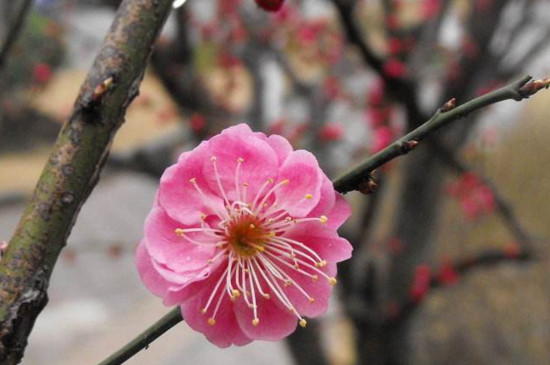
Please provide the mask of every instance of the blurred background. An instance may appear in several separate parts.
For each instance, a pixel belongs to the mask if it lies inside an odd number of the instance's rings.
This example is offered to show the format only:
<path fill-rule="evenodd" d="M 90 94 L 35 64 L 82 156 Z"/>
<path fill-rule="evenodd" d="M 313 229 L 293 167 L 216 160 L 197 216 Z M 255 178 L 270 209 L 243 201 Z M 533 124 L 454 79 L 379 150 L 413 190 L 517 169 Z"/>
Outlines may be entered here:
<path fill-rule="evenodd" d="M 157 44 L 140 91 L 114 141 L 111 155 L 98 185 L 83 208 L 51 280 L 49 304 L 36 321 L 23 364 L 97 364 L 169 310 L 144 288 L 134 267 L 133 254 L 163 170 L 180 154 L 228 126 L 245 120 L 255 130 L 284 135 L 297 148 L 309 149 L 317 156 L 325 172 L 332 178 L 424 122 L 453 96 L 459 104 L 501 86 L 527 73 L 539 78 L 550 75 L 550 3 L 545 0 L 286 0 L 280 11 L 269 14 L 258 7 L 264 0 L 190 0 L 172 14 Z M 354 258 L 340 267 L 337 293 L 328 314 L 280 343 L 256 342 L 245 347 L 220 350 L 181 323 L 127 363 L 132 364 L 490 364 L 546 364 L 550 358 L 550 267 L 549 262 L 550 162 L 550 93 L 543 92 L 522 103 L 508 101 L 468 116 L 430 137 L 410 154 L 388 164 L 364 181 L 364 193 L 355 192 L 345 195 L 355 212 L 341 232 L 355 247 Z M 72 110 L 73 102 L 113 18 L 119 0 L 1 0 L 0 5 L 0 52 L 5 48 L 19 19 L 25 20 L 7 54 L 0 53 L 0 240 L 9 241 L 63 122 Z"/>

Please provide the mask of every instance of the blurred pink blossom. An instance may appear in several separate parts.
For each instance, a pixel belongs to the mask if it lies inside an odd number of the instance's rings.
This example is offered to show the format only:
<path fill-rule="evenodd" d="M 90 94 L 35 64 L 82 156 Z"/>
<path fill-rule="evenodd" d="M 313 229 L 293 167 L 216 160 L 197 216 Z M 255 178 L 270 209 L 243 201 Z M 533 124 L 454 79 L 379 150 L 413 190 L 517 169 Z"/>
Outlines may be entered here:
<path fill-rule="evenodd" d="M 319 138 L 324 141 L 328 142 L 332 142 L 341 140 L 344 134 L 344 130 L 343 126 L 339 123 L 335 122 L 330 122 L 323 125 L 319 132 Z"/>
<path fill-rule="evenodd" d="M 394 133 L 391 127 L 383 125 L 374 129 L 372 141 L 369 147 L 370 153 L 375 153 L 381 150 L 387 146 L 392 142 L 395 137 Z"/>

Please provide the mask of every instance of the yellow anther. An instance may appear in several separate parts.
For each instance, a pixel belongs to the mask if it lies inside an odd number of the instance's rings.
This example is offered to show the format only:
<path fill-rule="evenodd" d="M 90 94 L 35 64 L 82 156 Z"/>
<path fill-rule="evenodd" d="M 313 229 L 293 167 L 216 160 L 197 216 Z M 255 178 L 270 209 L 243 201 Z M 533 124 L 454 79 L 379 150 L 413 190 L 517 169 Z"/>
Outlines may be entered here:
<path fill-rule="evenodd" d="M 307 322 L 306 320 L 302 318 L 301 320 L 300 318 L 299 325 L 304 328 L 307 326 Z"/>
<path fill-rule="evenodd" d="M 273 231 L 271 231 L 267 233 L 267 236 L 272 237 L 273 237 L 277 234 Z"/>
<path fill-rule="evenodd" d="M 218 248 L 223 248 L 224 244 L 225 243 L 217 243 L 216 246 Z"/>
<path fill-rule="evenodd" d="M 263 295 L 264 299 L 269 300 L 271 298 L 270 295 L 271 294 L 264 293 Z"/>
<path fill-rule="evenodd" d="M 249 226 L 250 229 L 254 229 L 257 227 L 255 225 L 251 223 Z"/>
<path fill-rule="evenodd" d="M 245 162 L 244 161 L 244 159 L 240 157 L 237 159 L 238 164 L 239 163 Z"/>
<path fill-rule="evenodd" d="M 326 260 L 321 260 L 320 262 L 316 262 L 315 265 L 315 267 L 319 268 L 322 267 L 326 266 L 327 263 Z"/>
<path fill-rule="evenodd" d="M 318 275 L 312 275 L 312 279 L 315 283 L 318 279 Z"/>
<path fill-rule="evenodd" d="M 305 197 L 305 199 L 312 199 L 313 197 L 313 195 L 311 194 L 306 194 Z"/>
<path fill-rule="evenodd" d="M 286 280 L 284 284 L 286 286 L 291 286 L 293 283 L 294 282 L 290 280 Z"/>
<path fill-rule="evenodd" d="M 309 298 L 308 299 L 309 303 L 314 303 L 315 302 L 315 298 L 311 297 Z"/>
<path fill-rule="evenodd" d="M 205 220 L 207 216 L 206 214 L 202 213 L 200 215 L 200 219 L 203 220 Z"/>
<path fill-rule="evenodd" d="M 208 324 L 211 326 L 214 326 L 216 322 L 217 321 L 213 318 L 209 318 L 208 320 Z"/>
<path fill-rule="evenodd" d="M 259 322 L 259 319 L 258 318 L 254 318 L 252 321 L 253 326 L 258 326 Z"/>
<path fill-rule="evenodd" d="M 196 178 L 193 178 L 189 179 L 189 182 L 192 184 L 196 184 Z"/>
<path fill-rule="evenodd" d="M 175 234 L 179 236 L 182 236 L 183 234 L 183 229 L 180 228 L 176 228 L 175 230 Z"/>
<path fill-rule="evenodd" d="M 237 298 L 240 297 L 241 294 L 239 290 L 233 289 L 232 292 L 233 297 Z"/>
<path fill-rule="evenodd" d="M 298 264 L 295 264 L 294 267 L 296 270 L 299 270 L 300 268 Z"/>
<path fill-rule="evenodd" d="M 330 277 L 329 280 L 329 284 L 332 285 L 336 285 L 337 283 L 337 279 L 333 277 Z"/>
<path fill-rule="evenodd" d="M 324 215 L 322 215 L 321 217 L 320 215 L 320 219 L 319 217 L 321 223 L 323 224 L 327 222 L 328 221 L 328 217 Z"/>
<path fill-rule="evenodd" d="M 207 309 L 205 308 L 201 309 L 200 312 L 201 314 L 205 314 L 207 311 Z"/>
<path fill-rule="evenodd" d="M 274 183 L 274 179 L 272 178 L 270 178 L 266 181 L 268 181 L 268 183 Z"/>
<path fill-rule="evenodd" d="M 288 185 L 289 183 L 289 179 L 286 179 L 282 181 L 283 186 L 284 185 Z"/>

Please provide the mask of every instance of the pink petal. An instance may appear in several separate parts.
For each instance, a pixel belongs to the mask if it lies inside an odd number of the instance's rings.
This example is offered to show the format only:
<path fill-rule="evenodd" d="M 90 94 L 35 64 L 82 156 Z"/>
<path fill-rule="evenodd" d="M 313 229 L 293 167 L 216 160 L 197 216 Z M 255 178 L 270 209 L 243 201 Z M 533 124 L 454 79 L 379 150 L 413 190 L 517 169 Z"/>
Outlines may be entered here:
<path fill-rule="evenodd" d="M 182 315 L 184 319 L 190 327 L 204 334 L 209 341 L 220 347 L 227 347 L 233 344 L 240 346 L 248 343 L 253 340 L 244 334 L 237 322 L 233 308 L 233 304 L 226 293 L 223 293 L 223 298 L 218 311 L 215 317 L 216 322 L 213 326 L 208 324 L 208 320 L 212 314 L 213 307 L 211 306 L 206 314 L 202 314 L 201 311 L 206 304 L 220 276 L 225 268 L 221 267 L 211 278 L 206 284 L 198 289 L 198 294 L 181 305 Z M 214 303 L 215 306 L 218 297 L 216 296 Z"/>
<path fill-rule="evenodd" d="M 323 184 L 321 190 L 321 198 L 317 206 L 307 215 L 310 217 L 318 217 L 325 215 L 328 219 L 328 226 L 335 229 L 339 228 L 349 217 L 351 214 L 351 208 L 343 196 L 334 190 L 332 182 L 323 173 Z"/>
<path fill-rule="evenodd" d="M 335 191 L 332 183 L 326 175 L 322 174 L 322 184 L 320 193 L 321 195 L 320 199 L 318 203 L 315 207 L 308 215 L 310 217 L 319 217 L 322 215 L 329 217 L 329 223 L 330 219 L 329 215 L 333 208 L 335 203 L 336 197 Z"/>
<path fill-rule="evenodd" d="M 318 280 L 314 281 L 309 277 L 301 274 L 293 270 L 290 270 L 286 273 L 291 277 L 295 284 L 285 287 L 285 291 L 300 315 L 310 317 L 316 317 L 323 314 L 327 311 L 329 303 L 329 298 L 333 288 L 329 283 L 327 279 L 319 274 Z M 332 278 L 336 273 L 336 263 L 329 263 L 324 267 L 320 269 Z M 315 301 L 310 302 L 308 298 L 296 287 L 299 286 Z"/>
<path fill-rule="evenodd" d="M 242 296 L 236 299 L 234 303 L 235 314 L 240 327 L 247 337 L 257 340 L 265 340 L 274 341 L 279 340 L 289 335 L 296 329 L 297 323 L 297 319 L 296 315 L 286 308 L 281 305 L 272 293 L 270 299 L 266 299 L 256 293 L 257 301 L 257 306 L 259 322 L 256 326 L 252 323 L 254 316 L 253 311 L 247 305 Z"/>
<path fill-rule="evenodd" d="M 279 170 L 279 175 L 278 182 L 288 178 L 288 184 L 282 186 L 275 191 L 276 199 L 280 208 L 287 210 L 289 214 L 295 217 L 304 217 L 318 204 L 321 198 L 322 173 L 315 157 L 309 152 L 302 150 L 291 152 Z"/>
<path fill-rule="evenodd" d="M 323 259 L 330 263 L 336 263 L 350 258 L 353 249 L 351 245 L 346 239 L 339 237 L 336 231 L 332 227 L 315 222 L 308 222 L 295 225 L 289 230 L 285 232 L 284 236 L 303 243 L 317 253 Z"/>
<path fill-rule="evenodd" d="M 152 209 L 147 218 L 145 224 L 145 240 L 149 254 L 157 261 L 180 273 L 201 269 L 208 266 L 208 259 L 212 258 L 216 250 L 215 246 L 211 245 L 199 245 L 188 242 L 186 238 L 178 236 L 175 232 L 176 228 L 182 228 L 182 226 L 170 218 L 162 208 L 158 207 Z M 212 239 L 203 234 L 189 234 L 195 240 L 199 242 L 212 242 Z"/>
<path fill-rule="evenodd" d="M 203 174 L 206 178 L 210 189 L 219 196 L 223 196 L 219 187 L 214 167 L 216 163 L 219 178 L 223 189 L 230 200 L 237 200 L 236 185 L 236 179 L 238 160 L 242 159 L 238 182 L 242 194 L 244 183 L 248 184 L 247 194 L 249 198 L 254 196 L 266 181 L 277 176 L 278 161 L 275 152 L 267 142 L 250 132 L 248 126 L 240 125 L 232 128 L 231 134 L 227 132 L 212 138 L 209 142 L 209 154 L 203 167 Z M 216 162 L 210 160 L 214 155 Z"/>
<path fill-rule="evenodd" d="M 184 224 L 195 224 L 201 222 L 201 214 L 215 214 L 216 211 L 223 211 L 223 200 L 215 193 L 210 190 L 202 174 L 204 162 L 210 159 L 210 155 L 208 147 L 208 142 L 203 142 L 193 150 L 185 153 L 180 156 L 177 163 L 168 168 L 161 177 L 158 198 L 158 202 L 173 219 Z M 204 192 L 205 198 L 201 195 L 190 181 L 191 179 L 195 179 L 197 186 Z"/>
<path fill-rule="evenodd" d="M 270 135 L 267 139 L 267 143 L 272 147 L 276 154 L 279 162 L 279 166 L 281 166 L 288 156 L 293 150 L 293 149 L 289 141 L 285 138 L 281 136 L 277 135 Z"/>
<path fill-rule="evenodd" d="M 137 246 L 136 257 L 136 263 L 139 275 L 145 286 L 154 294 L 163 298 L 173 284 L 168 281 L 158 273 L 158 272 L 153 266 L 151 257 L 148 252 L 143 241 Z"/>
<path fill-rule="evenodd" d="M 327 225 L 332 228 L 337 229 L 351 216 L 351 208 L 349 204 L 343 196 L 335 191 L 336 197 L 335 205 L 329 214 L 327 214 L 328 220 Z"/>
<path fill-rule="evenodd" d="M 254 133 L 249 126 L 245 123 L 241 123 L 236 125 L 228 127 L 221 132 L 221 135 L 227 135 L 240 136 L 250 134 L 254 134 Z"/>

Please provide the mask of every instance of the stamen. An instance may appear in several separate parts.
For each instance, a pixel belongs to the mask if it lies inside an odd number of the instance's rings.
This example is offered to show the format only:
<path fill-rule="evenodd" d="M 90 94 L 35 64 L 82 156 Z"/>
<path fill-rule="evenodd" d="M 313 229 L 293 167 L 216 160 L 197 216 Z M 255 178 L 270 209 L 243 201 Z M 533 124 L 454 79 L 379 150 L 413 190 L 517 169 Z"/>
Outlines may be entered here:
<path fill-rule="evenodd" d="M 258 206 L 261 207 L 265 204 L 267 200 L 275 191 L 277 189 L 281 186 L 290 184 L 288 179 L 285 179 L 279 182 L 270 189 L 267 194 L 265 194 L 263 198 L 260 202 Z M 256 211 L 256 213 L 259 213 L 259 211 Z M 255 212 L 254 206 L 253 209 Z M 277 203 L 275 201 L 275 203 L 273 205 Z"/>
<path fill-rule="evenodd" d="M 228 198 L 222 186 L 220 177 L 217 166 L 217 160 L 216 156 L 212 156 L 211 159 L 212 162 L 214 167 L 214 171 L 218 187 L 224 199 L 225 205 L 228 206 L 230 205 L 229 202 Z"/>
<path fill-rule="evenodd" d="M 196 178 L 192 178 L 188 180 L 194 187 L 197 191 L 201 197 L 203 203 L 207 206 L 222 220 L 224 219 L 223 217 L 223 213 L 220 213 L 217 208 L 211 204 L 211 200 L 209 199 L 198 185 L 196 181 Z"/>
<path fill-rule="evenodd" d="M 268 179 L 260 188 L 256 195 L 256 196 L 253 201 L 251 208 L 253 210 L 255 210 L 256 205 L 261 196 L 261 194 L 267 185 L 271 184 L 275 181 L 272 179 Z"/>
<path fill-rule="evenodd" d="M 240 157 L 237 160 L 237 166 L 235 176 L 235 185 L 237 200 L 241 200 L 240 188 L 239 183 L 239 178 L 241 166 L 244 161 L 244 159 Z"/>
<path fill-rule="evenodd" d="M 218 281 L 207 302 L 205 306 L 201 311 L 202 314 L 206 314 L 206 313 L 216 294 L 221 284 L 225 278 L 225 277 L 228 273 L 228 272 L 227 268 Z M 213 319 L 214 316 L 215 318 L 215 312 L 214 314 L 211 319 Z M 210 325 L 210 321 L 209 319 L 209 323 Z"/>
<path fill-rule="evenodd" d="M 302 319 L 299 320 L 299 325 L 303 328 L 305 328 L 307 326 L 307 322 L 306 320 L 302 318 Z"/>

